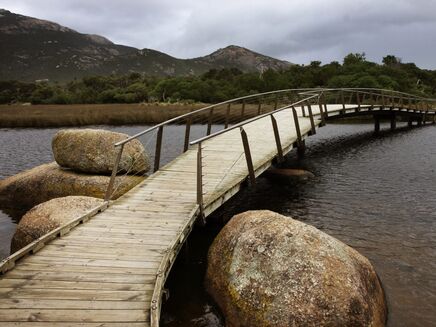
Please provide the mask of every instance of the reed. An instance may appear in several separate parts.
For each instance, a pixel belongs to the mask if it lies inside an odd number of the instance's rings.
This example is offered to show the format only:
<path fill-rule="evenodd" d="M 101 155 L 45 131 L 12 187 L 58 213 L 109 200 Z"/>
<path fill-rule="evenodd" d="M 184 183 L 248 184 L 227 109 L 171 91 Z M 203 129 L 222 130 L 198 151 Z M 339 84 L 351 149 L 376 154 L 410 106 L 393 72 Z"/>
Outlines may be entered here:
<path fill-rule="evenodd" d="M 49 127 L 72 126 L 97 125 L 153 124 L 162 122 L 185 113 L 201 108 L 205 104 L 168 104 L 157 103 L 153 104 L 92 104 L 86 105 L 82 104 L 76 105 L 0 105 L 0 127 Z"/>

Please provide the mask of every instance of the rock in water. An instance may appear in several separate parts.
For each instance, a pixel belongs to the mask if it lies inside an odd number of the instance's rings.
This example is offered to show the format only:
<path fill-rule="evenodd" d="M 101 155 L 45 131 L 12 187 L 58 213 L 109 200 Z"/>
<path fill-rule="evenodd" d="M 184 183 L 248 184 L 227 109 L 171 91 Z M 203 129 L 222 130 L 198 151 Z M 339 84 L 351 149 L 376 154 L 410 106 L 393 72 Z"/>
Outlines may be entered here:
<path fill-rule="evenodd" d="M 272 168 L 274 169 L 269 169 L 263 174 L 267 177 L 279 182 L 285 182 L 289 181 L 294 182 L 306 181 L 315 177 L 315 175 L 307 170 L 301 169 L 278 168 Z"/>
<path fill-rule="evenodd" d="M 284 216 L 268 211 L 249 211 L 233 217 L 215 239 L 209 251 L 206 278 L 206 287 L 223 312 L 228 327 L 245 326 L 255 327 L 314 326 L 368 326 L 377 327 L 385 325 L 387 314 L 384 293 L 376 273 L 368 260 L 352 248 L 311 226 Z"/>
<path fill-rule="evenodd" d="M 114 166 L 115 158 L 118 148 L 114 148 L 114 143 L 125 140 L 129 135 L 104 130 L 82 129 L 69 129 L 59 131 L 54 137 L 52 141 L 52 148 L 55 160 L 60 166 L 72 169 L 76 171 L 94 174 L 111 174 L 112 170 Z M 137 140 L 133 140 L 124 146 L 123 154 L 120 161 L 118 170 L 123 173 L 127 172 L 131 174 L 144 173 L 149 170 L 150 166 L 149 159 L 141 142 Z"/>
<path fill-rule="evenodd" d="M 76 195 L 88 196 L 98 198 L 104 198 L 109 182 L 110 176 L 84 174 L 61 168 L 57 163 L 53 162 L 48 164 L 44 164 L 5 179 L 0 181 L 0 206 L 27 210 L 40 203 L 45 202 L 54 198 Z M 146 178 L 135 176 L 117 176 L 115 182 L 115 191 L 111 199 L 117 198 L 138 184 Z"/>
<path fill-rule="evenodd" d="M 15 252 L 42 236 L 74 219 L 82 216 L 91 210 L 102 204 L 103 200 L 90 197 L 80 196 L 67 196 L 69 197 L 57 198 L 40 204 L 33 208 L 24 215 L 20 221 L 11 242 L 11 253 Z"/>

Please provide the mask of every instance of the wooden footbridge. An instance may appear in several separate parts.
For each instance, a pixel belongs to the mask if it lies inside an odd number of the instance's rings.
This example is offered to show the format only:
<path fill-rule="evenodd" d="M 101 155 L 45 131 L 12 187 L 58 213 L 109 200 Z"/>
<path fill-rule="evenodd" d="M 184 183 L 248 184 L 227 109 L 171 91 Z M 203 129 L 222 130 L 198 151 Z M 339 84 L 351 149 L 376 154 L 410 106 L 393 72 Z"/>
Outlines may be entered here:
<path fill-rule="evenodd" d="M 257 177 L 274 163 L 280 163 L 285 155 L 294 148 L 304 151 L 305 137 L 312 135 L 331 118 L 365 115 L 374 116 L 376 132 L 380 129 L 380 119 L 387 118 L 393 130 L 396 126 L 397 118 L 401 116 L 410 125 L 436 121 L 436 101 L 398 92 L 372 89 L 306 89 L 302 90 L 283 90 L 247 96 L 203 108 L 152 127 L 115 145 L 119 150 L 114 162 L 114 169 L 104 204 L 99 207 L 42 237 L 1 262 L 0 291 L 0 326 L 158 326 L 165 280 L 179 251 L 197 220 L 203 223 L 207 216 L 238 192 L 241 187 L 255 183 Z M 123 155 L 124 146 L 135 139 L 141 140 L 152 153 L 154 172 L 142 183 L 117 200 L 110 201 L 119 180 L 118 162 L 126 159 Z M 180 140 L 180 149 L 174 150 L 174 144 L 168 147 L 166 133 L 174 140 Z"/>

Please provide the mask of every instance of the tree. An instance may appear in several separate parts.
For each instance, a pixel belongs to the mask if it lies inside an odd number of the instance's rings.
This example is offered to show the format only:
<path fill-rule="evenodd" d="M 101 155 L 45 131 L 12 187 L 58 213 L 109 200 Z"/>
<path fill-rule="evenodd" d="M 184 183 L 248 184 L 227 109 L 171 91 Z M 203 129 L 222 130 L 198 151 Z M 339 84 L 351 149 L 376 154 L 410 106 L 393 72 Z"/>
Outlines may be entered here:
<path fill-rule="evenodd" d="M 397 56 L 392 55 L 388 55 L 384 57 L 382 61 L 384 65 L 389 66 L 399 66 L 397 65 L 401 64 L 401 59 L 396 57 Z"/>
<path fill-rule="evenodd" d="M 345 66 L 349 65 L 353 65 L 361 63 L 366 61 L 366 57 L 365 52 L 361 52 L 363 53 L 351 53 L 344 57 L 343 63 Z"/>

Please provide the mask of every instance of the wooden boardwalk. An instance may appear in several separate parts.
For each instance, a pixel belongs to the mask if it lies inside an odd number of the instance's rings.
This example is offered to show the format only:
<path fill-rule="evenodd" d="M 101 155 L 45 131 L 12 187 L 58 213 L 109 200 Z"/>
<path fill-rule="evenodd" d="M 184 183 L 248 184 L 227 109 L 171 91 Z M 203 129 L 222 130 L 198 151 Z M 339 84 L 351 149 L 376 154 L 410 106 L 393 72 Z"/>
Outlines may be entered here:
<path fill-rule="evenodd" d="M 179 250 L 190 231 L 199 213 L 197 201 L 197 147 L 193 146 L 108 207 L 84 223 L 77 226 L 61 237 L 55 238 L 33 254 L 25 256 L 0 277 L 0 326 L 158 326 L 162 291 L 166 277 Z M 203 189 L 204 203 L 203 214 L 207 216 L 238 191 L 248 175 L 246 159 L 239 129 L 235 129 L 202 142 L 203 164 Z M 269 167 L 278 153 L 276 138 L 271 125 L 271 117 L 267 116 L 243 126 L 250 140 L 250 147 L 255 175 L 259 175 Z M 291 108 L 275 113 L 283 154 L 291 151 L 298 139 Z M 302 137 L 308 136 L 313 128 L 309 117 L 302 117 L 299 108 L 300 115 L 298 119 Z M 339 105 L 329 105 L 327 110 L 333 114 L 345 108 Z M 316 129 L 321 122 L 316 115 L 314 122 Z M 347 109 L 354 111 L 355 105 L 347 105 Z"/>

